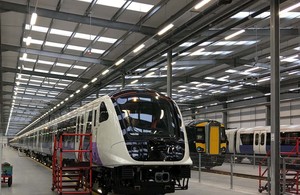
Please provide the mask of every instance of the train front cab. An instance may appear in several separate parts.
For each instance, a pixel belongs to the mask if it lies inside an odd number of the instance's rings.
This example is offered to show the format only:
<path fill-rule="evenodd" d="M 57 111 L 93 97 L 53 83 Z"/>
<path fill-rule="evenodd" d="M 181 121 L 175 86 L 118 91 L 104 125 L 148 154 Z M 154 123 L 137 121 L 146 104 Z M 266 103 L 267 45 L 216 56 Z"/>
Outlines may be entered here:
<path fill-rule="evenodd" d="M 226 137 L 224 125 L 216 121 L 208 121 L 208 122 L 196 124 L 196 130 L 197 128 L 196 135 L 196 151 L 201 154 L 201 166 L 203 167 L 210 168 L 216 166 L 220 166 L 223 164 L 225 157 L 224 153 L 225 154 L 227 146 L 227 139 Z"/>

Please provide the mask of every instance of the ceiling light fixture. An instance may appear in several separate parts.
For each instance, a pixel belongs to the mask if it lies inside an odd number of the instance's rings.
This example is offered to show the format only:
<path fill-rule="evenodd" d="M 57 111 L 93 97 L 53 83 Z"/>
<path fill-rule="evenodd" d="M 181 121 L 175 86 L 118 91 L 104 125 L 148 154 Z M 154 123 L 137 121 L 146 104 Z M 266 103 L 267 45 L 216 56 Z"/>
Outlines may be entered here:
<path fill-rule="evenodd" d="M 26 40 L 26 46 L 29 46 L 31 44 L 31 40 L 32 40 L 31 36 L 28 36 Z"/>
<path fill-rule="evenodd" d="M 21 58 L 26 59 L 27 59 L 27 53 L 23 53 L 23 57 Z"/>
<path fill-rule="evenodd" d="M 197 4 L 194 8 L 197 10 L 199 9 L 209 2 L 211 1 L 209 0 L 203 0 Z"/>
<path fill-rule="evenodd" d="M 132 81 L 131 84 L 134 84 L 138 82 L 137 78 L 136 80 Z"/>
<path fill-rule="evenodd" d="M 133 52 L 136 53 L 141 50 L 141 49 L 145 47 L 144 43 L 143 45 L 142 43 L 141 45 L 134 49 Z"/>
<path fill-rule="evenodd" d="M 241 30 L 236 32 L 224 38 L 226 40 L 228 40 L 236 36 L 245 32 L 245 30 L 243 29 Z"/>
<path fill-rule="evenodd" d="M 36 12 L 33 12 L 31 17 L 30 24 L 31 26 L 32 24 L 32 26 L 36 24 L 37 19 L 37 15 L 38 16 Z"/>
<path fill-rule="evenodd" d="M 279 14 L 282 14 L 288 12 L 297 8 L 300 7 L 300 3 L 298 3 L 296 4 L 291 6 L 279 12 Z"/>
<path fill-rule="evenodd" d="M 97 80 L 96 76 L 95 78 L 90 81 L 93 83 Z"/>
<path fill-rule="evenodd" d="M 109 69 L 108 69 L 104 71 L 103 70 L 102 75 L 103 75 L 107 74 L 109 71 Z"/>
<path fill-rule="evenodd" d="M 117 66 L 124 62 L 125 60 L 123 58 L 121 59 L 114 64 Z"/>
<path fill-rule="evenodd" d="M 87 88 L 88 86 L 88 84 L 85 84 L 83 87 L 83 89 Z"/>
<path fill-rule="evenodd" d="M 171 23 L 171 24 L 168 25 L 158 32 L 159 37 L 160 36 L 167 32 L 168 31 L 175 26 Z"/>

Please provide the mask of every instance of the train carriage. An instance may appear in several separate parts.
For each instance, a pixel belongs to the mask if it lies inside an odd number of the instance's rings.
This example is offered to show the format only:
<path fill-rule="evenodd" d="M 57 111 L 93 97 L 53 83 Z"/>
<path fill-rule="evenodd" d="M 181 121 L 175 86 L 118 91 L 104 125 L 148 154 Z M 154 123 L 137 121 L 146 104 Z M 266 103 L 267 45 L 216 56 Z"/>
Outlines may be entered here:
<path fill-rule="evenodd" d="M 53 137 L 62 132 L 75 133 L 85 133 L 92 132 L 93 178 L 93 182 L 98 186 L 99 190 L 102 194 L 106 194 L 110 191 L 117 193 L 140 194 L 158 194 L 171 193 L 177 190 L 187 189 L 190 176 L 190 167 L 192 163 L 189 154 L 189 148 L 186 133 L 181 114 L 177 105 L 173 100 L 152 90 L 144 89 L 124 89 L 99 98 L 75 110 L 30 131 L 12 140 L 10 144 L 21 149 L 34 156 L 45 163 L 50 163 L 53 152 Z M 69 149 L 75 149 L 79 147 L 79 139 L 75 137 L 63 140 L 63 147 Z M 75 152 L 64 156 L 64 163 L 71 163 L 78 158 Z M 88 148 L 88 142 L 84 141 L 84 147 Z"/>
<path fill-rule="evenodd" d="M 227 146 L 227 137 L 226 137 L 224 125 L 218 121 L 205 119 L 197 119 L 192 121 L 186 125 L 186 129 L 188 137 L 190 150 L 190 154 L 193 161 L 193 166 L 199 166 L 199 153 L 201 153 L 201 167 L 205 167 L 209 169 L 215 166 L 221 166 L 225 159 L 225 154 Z"/>

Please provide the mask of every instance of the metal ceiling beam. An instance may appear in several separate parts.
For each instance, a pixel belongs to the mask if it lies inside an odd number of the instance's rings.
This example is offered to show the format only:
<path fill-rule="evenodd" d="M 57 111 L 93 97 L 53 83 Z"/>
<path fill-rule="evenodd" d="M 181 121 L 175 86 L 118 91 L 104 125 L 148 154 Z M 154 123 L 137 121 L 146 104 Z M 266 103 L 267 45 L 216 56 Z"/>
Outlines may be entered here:
<path fill-rule="evenodd" d="M 22 70 L 22 74 L 34 75 L 39 76 L 51 78 L 54 78 L 68 80 L 75 81 L 83 83 L 87 83 L 91 80 L 90 79 L 86 79 L 82 78 L 72 77 L 63 75 L 59 75 L 47 73 L 44 73 L 32 71 L 26 70 Z M 20 70 L 14 69 L 15 68 L 2 67 L 0 70 L 3 72 L 9 72 L 16 73 L 20 73 Z"/>
<path fill-rule="evenodd" d="M 245 29 L 245 32 L 240 36 L 270 36 L 270 29 L 261 29 L 257 28 L 259 29 Z M 283 36 L 299 36 L 300 34 L 300 33 L 299 29 L 281 29 L 280 31 L 280 35 Z M 220 30 L 209 30 L 201 34 L 201 36 L 210 36 L 219 31 Z M 230 35 L 237 31 L 235 30 L 230 30 L 225 32 L 219 37 L 225 37 L 228 35 Z"/>
<path fill-rule="evenodd" d="M 36 12 L 39 16 L 43 17 L 56 19 L 66 21 L 77 23 L 81 23 L 83 24 L 90 25 L 96 26 L 105 27 L 113 29 L 136 32 L 144 34 L 148 36 L 152 36 L 157 33 L 157 29 L 152 27 L 144 26 L 139 25 L 139 26 L 133 24 L 108 20 L 92 17 L 90 22 L 90 17 L 81 15 L 68 13 L 64 12 L 60 12 L 52 10 L 37 7 Z M 34 6 L 27 7 L 29 6 L 21 4 L 7 2 L 3 1 L 0 1 L 0 5 L 1 9 L 8 11 L 13 11 L 28 14 L 28 10 L 35 10 Z"/>
<path fill-rule="evenodd" d="M 104 60 L 93 58 L 88 57 L 78 56 L 67 54 L 58 53 L 56 52 L 44 51 L 33 49 L 25 48 L 17 46 L 5 44 L 2 44 L 1 47 L 1 51 L 12 51 L 30 54 L 39 55 L 49 57 L 57 58 L 75 61 L 85 62 L 90 63 L 99 64 L 107 66 L 111 66 L 113 63 L 113 62 L 108 60 Z"/>
<path fill-rule="evenodd" d="M 1 133 L 5 133 L 5 128 L 3 123 L 4 121 L 4 116 L 3 118 L 4 113 L 3 104 L 3 76 L 1 71 L 0 73 L 0 136 L 1 134 Z M 0 51 L 2 48 L 1 44 L 2 42 L 2 38 L 1 36 L 2 28 L 1 19 L 2 21 L 1 15 L 0 13 Z M 0 52 L 0 71 L 2 67 L 2 52 Z"/>
<path fill-rule="evenodd" d="M 39 86 L 27 85 L 20 83 L 19 87 L 25 88 L 38 89 L 46 91 L 56 92 L 68 94 L 72 94 L 76 91 L 73 90 L 65 89 L 61 90 L 63 89 L 50 88 Z M 11 82 L 3 81 L 3 86 L 13 86 L 14 88 L 15 84 L 16 83 Z"/>

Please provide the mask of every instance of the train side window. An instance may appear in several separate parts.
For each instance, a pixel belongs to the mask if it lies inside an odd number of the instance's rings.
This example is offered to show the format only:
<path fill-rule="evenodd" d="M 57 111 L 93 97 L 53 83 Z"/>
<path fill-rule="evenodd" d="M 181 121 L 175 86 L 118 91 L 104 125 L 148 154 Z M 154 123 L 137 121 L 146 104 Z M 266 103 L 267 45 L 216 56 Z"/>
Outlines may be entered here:
<path fill-rule="evenodd" d="M 261 145 L 264 145 L 265 143 L 265 134 L 263 132 L 261 135 Z"/>
<path fill-rule="evenodd" d="M 86 126 L 87 124 L 86 128 L 86 132 L 88 133 L 92 132 L 91 131 L 92 126 L 91 128 L 92 125 L 92 111 L 90 111 L 89 110 L 87 123 Z"/>
<path fill-rule="evenodd" d="M 103 122 L 107 120 L 109 116 L 108 113 L 106 106 L 104 102 L 103 101 L 100 105 L 100 110 L 99 119 L 99 123 Z"/>
<path fill-rule="evenodd" d="M 259 139 L 259 134 L 255 134 L 255 145 L 258 145 Z"/>
<path fill-rule="evenodd" d="M 203 127 L 198 127 L 196 133 L 196 140 L 201 142 L 205 141 L 205 128 Z"/>
<path fill-rule="evenodd" d="M 97 116 L 97 110 L 94 110 L 94 126 L 96 126 Z"/>

